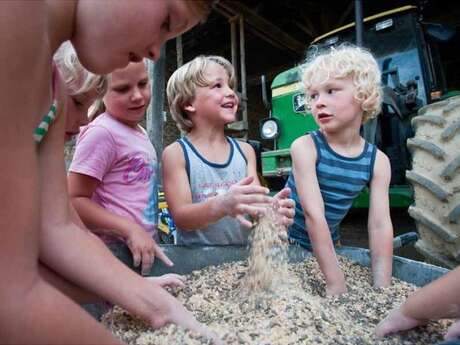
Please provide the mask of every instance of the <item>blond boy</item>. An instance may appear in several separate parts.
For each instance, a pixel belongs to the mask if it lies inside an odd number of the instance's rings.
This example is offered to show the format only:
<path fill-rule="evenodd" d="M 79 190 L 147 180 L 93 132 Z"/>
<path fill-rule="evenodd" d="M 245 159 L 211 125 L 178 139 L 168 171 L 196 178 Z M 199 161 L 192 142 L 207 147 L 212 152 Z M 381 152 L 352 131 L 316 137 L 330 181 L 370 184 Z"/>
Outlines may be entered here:
<path fill-rule="evenodd" d="M 375 287 L 390 285 L 392 268 L 392 245 L 393 231 L 390 217 L 388 193 L 391 172 L 388 158 L 373 145 L 366 142 L 360 135 L 360 128 L 363 123 L 380 112 L 381 102 L 380 74 L 378 66 L 372 55 L 364 49 L 352 46 L 341 46 L 309 58 L 303 71 L 303 82 L 306 94 L 306 99 L 313 115 L 319 126 L 319 130 L 303 136 L 294 141 L 291 147 L 293 169 L 286 185 L 291 188 L 293 198 L 296 203 L 296 213 L 293 224 L 289 229 L 289 237 L 291 241 L 313 251 L 326 280 L 326 291 L 328 295 L 337 295 L 347 291 L 344 275 L 340 268 L 335 254 L 334 243 L 338 242 L 340 237 L 339 226 L 352 204 L 354 198 L 369 184 L 370 190 L 370 201 L 368 226 L 374 283 Z"/>
<path fill-rule="evenodd" d="M 173 217 L 178 229 L 178 243 L 188 245 L 197 244 L 214 245 L 247 244 L 248 231 L 238 223 L 250 228 L 251 222 L 244 216 L 249 215 L 256 217 L 265 211 L 265 207 L 274 200 L 267 196 L 268 189 L 259 185 L 257 177 L 255 152 L 250 145 L 226 136 L 224 132 L 225 125 L 235 121 L 238 104 L 238 99 L 234 91 L 234 74 L 233 67 L 226 59 L 216 56 L 199 56 L 176 71 L 168 81 L 167 92 L 171 113 L 178 126 L 185 135 L 181 139 L 167 147 L 163 154 L 163 170 L 165 194 Z M 285 225 L 292 224 L 293 208 L 293 201 L 285 198 L 289 195 L 289 190 L 285 189 L 274 198 L 279 204 L 279 221 Z"/>

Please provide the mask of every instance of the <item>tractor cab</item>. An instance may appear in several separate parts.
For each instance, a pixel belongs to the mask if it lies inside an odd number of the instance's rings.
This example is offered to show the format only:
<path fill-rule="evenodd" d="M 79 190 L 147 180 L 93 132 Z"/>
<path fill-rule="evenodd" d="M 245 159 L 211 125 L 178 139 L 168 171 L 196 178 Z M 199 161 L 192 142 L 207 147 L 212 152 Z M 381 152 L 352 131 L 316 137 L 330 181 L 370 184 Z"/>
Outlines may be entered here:
<path fill-rule="evenodd" d="M 453 38 L 455 30 L 441 25 L 424 23 L 415 6 L 406 6 L 363 19 L 363 45 L 371 51 L 377 60 L 382 71 L 383 102 L 382 113 L 362 126 L 362 135 L 368 141 L 377 145 L 390 159 L 392 171 L 390 195 L 391 206 L 406 207 L 412 203 L 412 190 L 406 183 L 405 172 L 411 168 L 411 157 L 406 145 L 407 139 L 415 135 L 410 121 L 424 105 L 437 101 L 452 94 L 448 92 L 448 88 L 441 61 L 439 46 Z M 305 107 L 300 74 L 301 66 L 279 74 L 272 82 L 271 116 L 261 121 L 260 130 L 262 139 L 273 140 L 274 150 L 262 153 L 263 176 L 276 188 L 280 188 L 292 168 L 289 150 L 291 143 L 298 137 L 318 128 L 312 116 Z M 348 42 L 354 43 L 356 39 L 355 23 L 351 23 L 315 39 L 308 49 L 320 50 Z M 365 191 L 354 203 L 354 207 L 368 207 L 368 191 Z"/>

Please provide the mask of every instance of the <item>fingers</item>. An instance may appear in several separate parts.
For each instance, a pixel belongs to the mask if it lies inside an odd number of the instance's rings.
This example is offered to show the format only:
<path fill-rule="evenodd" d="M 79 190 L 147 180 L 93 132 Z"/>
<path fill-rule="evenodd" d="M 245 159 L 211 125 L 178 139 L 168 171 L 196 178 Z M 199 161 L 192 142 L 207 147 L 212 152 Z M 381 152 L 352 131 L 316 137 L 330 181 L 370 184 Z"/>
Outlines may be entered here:
<path fill-rule="evenodd" d="M 339 296 L 342 294 L 347 292 L 347 288 L 345 284 L 338 284 L 334 285 L 331 285 L 326 287 L 326 295 L 329 296 Z"/>
<path fill-rule="evenodd" d="M 239 214 L 240 216 L 247 215 L 248 215 L 256 219 L 262 217 L 267 211 L 266 207 L 260 206 L 256 206 L 245 204 L 243 204 L 238 206 L 236 213 L 237 217 Z"/>
<path fill-rule="evenodd" d="M 277 212 L 278 214 L 287 218 L 294 218 L 295 214 L 295 212 L 294 208 L 290 207 L 281 207 L 277 209 Z"/>
<path fill-rule="evenodd" d="M 182 288 L 185 287 L 185 283 L 186 279 L 185 277 L 177 274 L 167 274 L 161 277 L 164 277 L 164 284 L 162 284 L 162 286 L 166 286 Z"/>
<path fill-rule="evenodd" d="M 279 206 L 280 208 L 284 208 L 293 210 L 295 207 L 295 203 L 293 199 L 285 198 L 284 199 L 278 200 Z"/>
<path fill-rule="evenodd" d="M 133 260 L 133 265 L 134 267 L 138 267 L 140 265 L 141 259 L 141 253 L 140 249 L 136 246 L 130 241 L 129 242 L 128 240 L 127 245 L 130 250 L 132 254 Z"/>
<path fill-rule="evenodd" d="M 156 244 L 155 245 L 154 249 L 155 255 L 155 256 L 159 258 L 166 266 L 171 267 L 175 264 L 167 257 L 167 256 L 161 248 Z"/>
<path fill-rule="evenodd" d="M 278 224 L 284 227 L 283 231 L 284 231 L 292 225 L 294 221 L 293 218 L 291 218 L 284 216 L 279 216 L 278 221 L 276 222 L 280 223 Z"/>
<path fill-rule="evenodd" d="M 240 186 L 247 185 L 251 184 L 254 180 L 254 177 L 252 176 L 248 176 L 244 178 L 236 183 L 235 185 Z"/>
<path fill-rule="evenodd" d="M 143 250 L 142 253 L 142 258 L 141 275 L 148 275 L 153 264 L 154 258 L 154 257 L 153 253 L 149 250 Z"/>
<path fill-rule="evenodd" d="M 265 196 L 269 193 L 269 189 L 265 187 L 257 185 L 250 185 L 238 186 L 234 185 L 233 190 L 234 190 L 238 192 L 237 194 L 241 194 L 246 195 L 253 194 L 256 196 L 264 196 L 264 198 L 268 198 L 271 202 L 272 198 L 271 197 Z"/>
<path fill-rule="evenodd" d="M 259 204 L 261 208 L 262 207 L 267 206 L 271 204 L 273 200 L 274 199 L 270 197 L 265 195 L 257 194 L 253 194 L 249 193 L 251 194 L 242 194 L 236 197 L 236 208 L 237 208 L 242 205 L 250 205 Z"/>
<path fill-rule="evenodd" d="M 236 218 L 241 225 L 246 228 L 251 228 L 253 224 L 252 223 L 252 222 L 247 219 L 242 215 L 237 215 Z"/>
<path fill-rule="evenodd" d="M 274 196 L 275 199 L 279 199 L 279 200 L 287 198 L 290 196 L 291 192 L 290 188 L 286 187 L 285 187 Z"/>
<path fill-rule="evenodd" d="M 392 310 L 386 318 L 378 324 L 375 331 L 375 335 L 378 337 L 383 337 L 389 334 L 401 331 L 408 330 L 423 324 L 427 322 L 426 321 L 414 319 L 410 317 L 404 315 L 399 308 Z"/>
<path fill-rule="evenodd" d="M 379 323 L 376 328 L 374 332 L 377 338 L 382 338 L 386 336 L 387 334 L 392 333 L 392 328 L 389 324 L 385 318 L 384 320 Z"/>
<path fill-rule="evenodd" d="M 456 339 L 460 338 L 460 321 L 457 321 L 449 327 L 446 334 L 444 338 L 446 340 L 458 340 Z"/>

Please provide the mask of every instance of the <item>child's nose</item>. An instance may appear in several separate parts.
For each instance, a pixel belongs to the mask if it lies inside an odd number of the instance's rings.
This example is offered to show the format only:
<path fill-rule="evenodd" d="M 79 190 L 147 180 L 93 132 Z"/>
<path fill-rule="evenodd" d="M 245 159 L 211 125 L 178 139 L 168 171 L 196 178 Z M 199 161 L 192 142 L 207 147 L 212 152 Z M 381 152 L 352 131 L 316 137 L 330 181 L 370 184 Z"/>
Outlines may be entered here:
<path fill-rule="evenodd" d="M 314 100 L 313 102 L 313 106 L 317 108 L 320 108 L 324 106 L 325 105 L 324 102 L 324 97 L 322 97 L 319 93 Z"/>
<path fill-rule="evenodd" d="M 227 96 L 232 97 L 236 97 L 236 94 L 235 89 L 234 91 L 231 87 L 227 86 L 225 91 L 226 95 Z"/>
<path fill-rule="evenodd" d="M 149 49 L 148 54 L 148 58 L 152 60 L 157 60 L 160 56 L 160 46 L 156 45 L 152 45 Z"/>
<path fill-rule="evenodd" d="M 131 100 L 134 101 L 138 100 L 142 98 L 142 94 L 138 87 L 135 87 L 131 95 Z"/>

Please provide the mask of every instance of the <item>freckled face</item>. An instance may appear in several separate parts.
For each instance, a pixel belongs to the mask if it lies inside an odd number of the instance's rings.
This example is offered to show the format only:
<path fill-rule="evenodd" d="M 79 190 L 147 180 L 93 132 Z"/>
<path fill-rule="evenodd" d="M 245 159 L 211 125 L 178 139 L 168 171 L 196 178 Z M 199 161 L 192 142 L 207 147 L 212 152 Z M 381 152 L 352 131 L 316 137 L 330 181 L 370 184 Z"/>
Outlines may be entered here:
<path fill-rule="evenodd" d="M 190 6 L 183 0 L 126 0 L 108 1 L 79 0 L 76 9 L 75 26 L 74 35 L 72 41 L 81 62 L 87 69 L 97 74 L 104 74 L 125 66 L 130 62 L 140 62 L 142 58 L 158 59 L 161 47 L 166 41 L 183 33 L 198 23 L 201 18 L 192 11 Z"/>

